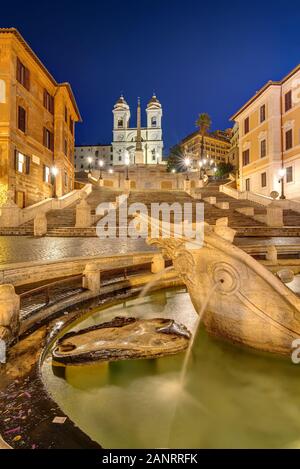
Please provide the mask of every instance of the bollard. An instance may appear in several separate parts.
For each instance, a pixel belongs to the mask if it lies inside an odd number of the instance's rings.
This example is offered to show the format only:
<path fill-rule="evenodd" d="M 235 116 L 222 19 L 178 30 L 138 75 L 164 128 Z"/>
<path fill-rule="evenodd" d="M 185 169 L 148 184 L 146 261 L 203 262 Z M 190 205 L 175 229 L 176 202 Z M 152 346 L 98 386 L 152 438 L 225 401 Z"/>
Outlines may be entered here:
<path fill-rule="evenodd" d="M 153 273 L 157 273 L 162 271 L 165 267 L 165 261 L 162 255 L 160 254 L 158 254 L 153 256 L 151 266 L 151 272 Z"/>
<path fill-rule="evenodd" d="M 20 298 L 15 292 L 14 286 L 9 284 L 0 285 L 0 339 L 4 341 L 6 345 L 9 345 L 14 339 L 18 337 L 20 322 L 19 318 L 20 312 Z"/>
<path fill-rule="evenodd" d="M 85 268 L 84 272 L 83 273 L 84 277 L 83 278 L 83 288 L 87 289 L 96 294 L 101 292 L 100 291 L 100 281 L 101 279 L 100 270 L 97 265 L 98 264 L 92 263 L 88 263 Z"/>

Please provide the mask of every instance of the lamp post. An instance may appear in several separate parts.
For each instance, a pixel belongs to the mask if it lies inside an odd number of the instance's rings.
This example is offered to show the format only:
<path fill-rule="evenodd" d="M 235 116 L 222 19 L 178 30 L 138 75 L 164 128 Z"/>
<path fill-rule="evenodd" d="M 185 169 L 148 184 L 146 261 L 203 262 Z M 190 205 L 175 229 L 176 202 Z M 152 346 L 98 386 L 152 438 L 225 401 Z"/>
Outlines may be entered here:
<path fill-rule="evenodd" d="M 176 169 L 174 168 L 173 167 L 171 171 L 174 175 L 176 173 Z"/>
<path fill-rule="evenodd" d="M 102 180 L 102 169 L 104 164 L 103 160 L 101 160 L 99 161 L 100 173 L 99 180 Z"/>
<path fill-rule="evenodd" d="M 87 159 L 88 163 L 88 174 L 91 175 L 91 169 L 92 157 L 88 157 Z"/>
<path fill-rule="evenodd" d="M 109 168 L 109 173 L 112 174 L 113 173 L 113 169 L 111 168 Z"/>
<path fill-rule="evenodd" d="M 284 191 L 284 178 L 286 173 L 286 169 L 285 168 L 281 168 L 279 171 L 279 175 L 281 184 L 281 192 L 280 199 L 286 199 Z"/>
<path fill-rule="evenodd" d="M 189 176 L 188 172 L 190 164 L 190 159 L 191 158 L 187 157 L 184 159 L 184 163 L 186 167 L 186 180 L 189 180 Z"/>
<path fill-rule="evenodd" d="M 53 197 L 55 198 L 57 197 L 56 190 L 56 179 L 58 172 L 58 168 L 54 166 L 52 167 L 51 168 L 52 181 L 53 189 Z"/>
<path fill-rule="evenodd" d="M 199 180 L 203 179 L 202 178 L 202 168 L 203 164 L 202 160 L 200 160 L 198 161 L 199 169 Z"/>

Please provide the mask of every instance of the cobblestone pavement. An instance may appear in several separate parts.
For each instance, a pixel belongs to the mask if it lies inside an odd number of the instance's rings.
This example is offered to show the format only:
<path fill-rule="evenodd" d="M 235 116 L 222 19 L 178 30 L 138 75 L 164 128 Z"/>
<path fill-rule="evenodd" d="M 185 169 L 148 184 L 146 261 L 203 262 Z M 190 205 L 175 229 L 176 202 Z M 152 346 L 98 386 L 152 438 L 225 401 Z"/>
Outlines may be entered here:
<path fill-rule="evenodd" d="M 13 236 L 0 236 L 0 264 L 7 263 L 62 259 L 70 257 L 99 255 L 124 254 L 128 252 L 147 251 L 155 250 L 155 248 L 148 246 L 143 239 L 136 240 L 128 239 L 103 240 L 96 238 L 63 238 L 49 237 L 37 238 Z M 253 245 L 258 244 L 265 245 L 274 244 L 278 245 L 291 244 L 300 244 L 300 238 L 296 237 L 288 237 L 258 238 L 251 237 L 247 238 L 235 238 L 235 244 L 241 246 L 249 244 Z"/>
<path fill-rule="evenodd" d="M 9 263 L 62 259 L 70 257 L 99 255 L 124 254 L 128 252 L 147 251 L 155 250 L 155 248 L 148 246 L 143 239 L 134 240 L 132 239 L 125 239 L 103 240 L 96 238 L 62 238 L 48 237 L 38 238 L 11 236 L 0 236 L 0 264 Z"/>

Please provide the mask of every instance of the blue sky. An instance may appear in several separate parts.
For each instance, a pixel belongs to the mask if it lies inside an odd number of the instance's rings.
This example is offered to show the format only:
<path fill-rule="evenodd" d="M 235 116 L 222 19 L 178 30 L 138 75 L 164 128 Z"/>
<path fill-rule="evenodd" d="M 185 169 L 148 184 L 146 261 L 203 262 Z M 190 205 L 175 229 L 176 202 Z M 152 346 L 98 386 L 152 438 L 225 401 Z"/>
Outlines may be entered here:
<path fill-rule="evenodd" d="M 291 1 L 283 7 L 276 2 L 267 1 L 237 2 L 213 2 L 165 0 L 90 1 L 78 2 L 53 0 L 49 2 L 26 1 L 21 3 L 17 1 L 10 4 L 6 2 L 1 7 L 0 23 L 2 27 L 16 26 L 34 50 L 58 81 L 70 81 L 84 122 L 77 126 L 76 139 L 78 144 L 110 143 L 112 138 L 112 107 L 122 91 L 131 108 L 133 125 L 135 125 L 135 112 L 137 97 L 141 96 L 141 103 L 144 108 L 154 89 L 163 106 L 163 130 L 166 149 L 194 130 L 198 113 L 207 112 L 212 116 L 213 128 L 224 128 L 230 125 L 229 118 L 243 103 L 269 79 L 279 80 L 300 62 L 300 8 L 296 1 Z"/>

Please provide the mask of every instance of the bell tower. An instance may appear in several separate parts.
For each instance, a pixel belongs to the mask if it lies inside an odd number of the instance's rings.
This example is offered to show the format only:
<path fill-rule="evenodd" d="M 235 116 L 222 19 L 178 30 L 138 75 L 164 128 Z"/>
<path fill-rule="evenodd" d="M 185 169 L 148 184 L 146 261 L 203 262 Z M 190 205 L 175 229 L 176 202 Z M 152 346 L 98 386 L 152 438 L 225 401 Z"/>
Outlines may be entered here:
<path fill-rule="evenodd" d="M 126 146 L 127 132 L 128 134 L 130 115 L 130 109 L 126 101 L 122 94 L 114 106 L 113 111 L 113 140 L 112 144 L 113 148 L 113 164 L 120 165 L 125 163 Z"/>
<path fill-rule="evenodd" d="M 148 159 L 147 164 L 153 164 L 160 163 L 162 160 L 163 143 L 162 138 L 162 129 L 161 125 L 162 117 L 162 107 L 154 92 L 153 95 L 148 104 L 146 109 L 147 117 L 148 144 Z"/>

